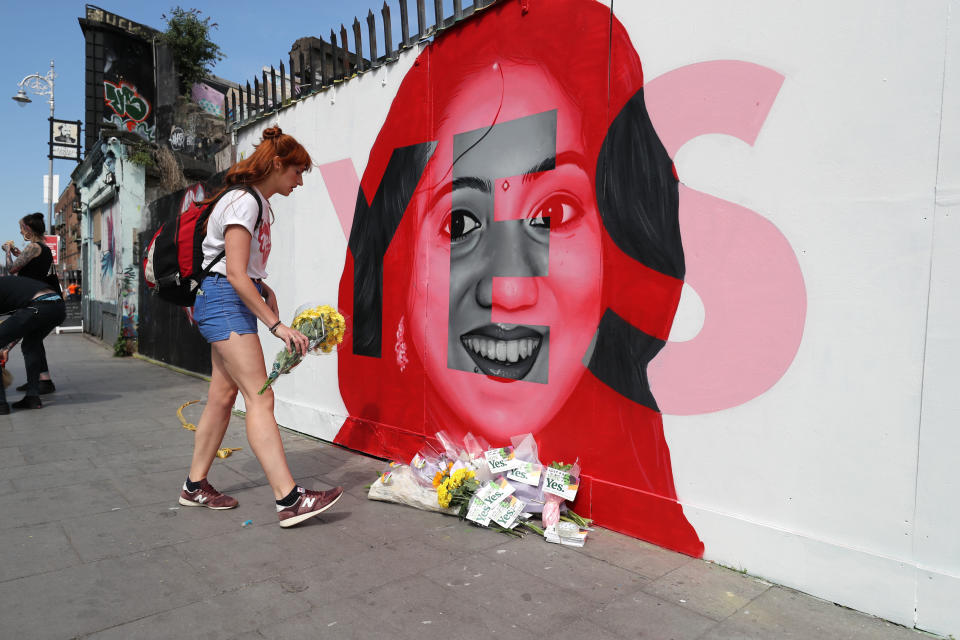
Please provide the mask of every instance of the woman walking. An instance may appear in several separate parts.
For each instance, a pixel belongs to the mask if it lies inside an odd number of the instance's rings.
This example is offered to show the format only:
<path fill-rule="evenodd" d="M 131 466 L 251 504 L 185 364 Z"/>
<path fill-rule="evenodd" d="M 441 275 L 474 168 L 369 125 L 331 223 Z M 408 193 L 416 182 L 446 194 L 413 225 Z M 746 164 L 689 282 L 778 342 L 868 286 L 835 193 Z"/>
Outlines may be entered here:
<path fill-rule="evenodd" d="M 212 372 L 207 404 L 197 426 L 192 463 L 178 502 L 182 505 L 224 509 L 236 508 L 238 501 L 212 488 L 206 477 L 224 437 L 238 390 L 244 396 L 247 438 L 273 490 L 281 527 L 290 527 L 330 508 L 343 493 L 340 487 L 325 491 L 306 490 L 295 482 L 287 464 L 279 431 L 274 415 L 273 389 L 257 394 L 267 375 L 257 328 L 258 319 L 292 351 L 304 352 L 309 344 L 305 335 L 281 323 L 275 292 L 263 281 L 271 247 L 270 230 L 273 214 L 268 200 L 276 194 L 287 196 L 302 183 L 302 173 L 310 168 L 311 159 L 304 147 L 278 127 L 267 128 L 252 154 L 232 167 L 225 176 L 226 190 L 219 193 L 208 221 L 203 250 L 205 267 L 225 252 L 201 284 L 203 295 L 198 295 L 193 313 L 202 335 L 211 344 Z"/>
<path fill-rule="evenodd" d="M 24 216 L 19 222 L 20 232 L 27 243 L 22 250 L 14 246 L 11 241 L 2 245 L 6 255 L 6 265 L 9 273 L 39 281 L 45 283 L 53 293 L 63 296 L 57 276 L 50 273 L 53 262 L 52 252 L 44 241 L 45 225 L 43 213 L 34 213 Z M 44 346 L 40 343 L 38 353 L 40 368 L 38 394 L 49 394 L 56 390 L 49 373 Z M 17 387 L 17 391 L 27 391 L 27 383 Z"/>

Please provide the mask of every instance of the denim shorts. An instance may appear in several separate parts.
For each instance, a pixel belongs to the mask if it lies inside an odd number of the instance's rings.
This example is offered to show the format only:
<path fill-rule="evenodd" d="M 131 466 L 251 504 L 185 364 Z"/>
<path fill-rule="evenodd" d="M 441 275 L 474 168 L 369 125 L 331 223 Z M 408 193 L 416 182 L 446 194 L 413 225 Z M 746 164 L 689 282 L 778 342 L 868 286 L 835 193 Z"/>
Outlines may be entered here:
<path fill-rule="evenodd" d="M 212 274 L 202 281 L 201 288 L 203 295 L 197 295 L 193 309 L 193 317 L 204 339 L 209 343 L 230 339 L 231 332 L 240 335 L 257 333 L 257 318 L 240 298 L 226 277 L 218 274 Z M 263 292 L 260 283 L 255 282 L 258 291 Z"/>

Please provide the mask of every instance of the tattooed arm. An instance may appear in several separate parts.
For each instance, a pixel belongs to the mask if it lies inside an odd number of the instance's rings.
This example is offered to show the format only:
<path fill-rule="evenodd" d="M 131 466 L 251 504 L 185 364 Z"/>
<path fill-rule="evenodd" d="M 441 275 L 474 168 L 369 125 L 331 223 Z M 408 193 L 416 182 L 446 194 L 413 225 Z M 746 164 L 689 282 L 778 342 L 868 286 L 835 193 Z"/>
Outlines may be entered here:
<path fill-rule="evenodd" d="M 35 242 L 30 242 L 19 254 L 15 261 L 11 261 L 11 253 L 7 252 L 7 263 L 8 271 L 12 274 L 16 274 L 29 262 L 40 255 L 41 251 L 39 245 Z"/>

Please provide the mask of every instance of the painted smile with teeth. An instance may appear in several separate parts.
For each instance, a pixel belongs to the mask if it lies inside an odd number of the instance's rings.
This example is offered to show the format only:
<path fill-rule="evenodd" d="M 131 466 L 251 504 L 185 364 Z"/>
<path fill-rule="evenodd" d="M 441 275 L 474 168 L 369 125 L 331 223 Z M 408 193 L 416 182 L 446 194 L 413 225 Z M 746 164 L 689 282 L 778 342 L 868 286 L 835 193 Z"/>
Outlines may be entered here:
<path fill-rule="evenodd" d="M 492 377 L 508 381 L 521 380 L 529 373 L 536 361 L 545 336 L 533 328 L 515 325 L 492 324 L 477 328 L 460 336 L 460 342 L 481 372 Z"/>

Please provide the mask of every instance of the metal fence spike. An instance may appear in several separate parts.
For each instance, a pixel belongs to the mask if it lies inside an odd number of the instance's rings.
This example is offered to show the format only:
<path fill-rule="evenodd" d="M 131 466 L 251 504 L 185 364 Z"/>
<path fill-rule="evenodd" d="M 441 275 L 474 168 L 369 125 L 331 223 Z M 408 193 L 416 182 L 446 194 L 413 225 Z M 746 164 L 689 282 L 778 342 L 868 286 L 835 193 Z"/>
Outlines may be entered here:
<path fill-rule="evenodd" d="M 331 43 L 331 52 L 333 75 L 333 81 L 341 77 L 340 70 L 340 65 L 339 54 L 336 36 L 332 29 L 330 33 Z"/>
<path fill-rule="evenodd" d="M 355 17 L 352 27 L 354 33 L 355 53 L 354 59 L 355 71 L 358 73 L 364 71 L 364 66 L 362 52 L 362 43 L 361 26 L 359 20 Z"/>
<path fill-rule="evenodd" d="M 275 68 L 271 64 L 270 71 L 270 92 L 271 110 L 276 110 L 278 107 L 276 98 L 277 90 L 276 79 L 276 75 Z"/>
<path fill-rule="evenodd" d="M 368 11 L 367 19 L 369 43 L 368 47 L 369 51 L 369 59 L 371 67 L 374 66 L 379 66 L 378 59 L 376 32 L 376 22 L 372 11 Z"/>
<path fill-rule="evenodd" d="M 407 0 L 400 0 L 401 33 L 401 38 L 400 49 L 405 48 L 410 46 L 409 22 L 408 17 L 408 13 Z"/>
<path fill-rule="evenodd" d="M 387 60 L 393 58 L 392 33 L 392 27 L 391 23 L 390 8 L 385 0 L 381 10 L 384 35 L 385 59 Z"/>
<path fill-rule="evenodd" d="M 419 31 L 417 35 L 419 40 L 425 38 L 426 26 L 425 4 L 424 0 L 417 0 L 418 26 Z"/>
<path fill-rule="evenodd" d="M 348 37 L 347 30 L 343 24 L 341 24 L 340 36 L 340 40 L 342 59 L 342 68 L 344 72 L 343 74 L 345 78 L 350 76 L 352 71 L 351 66 L 349 52 Z"/>

